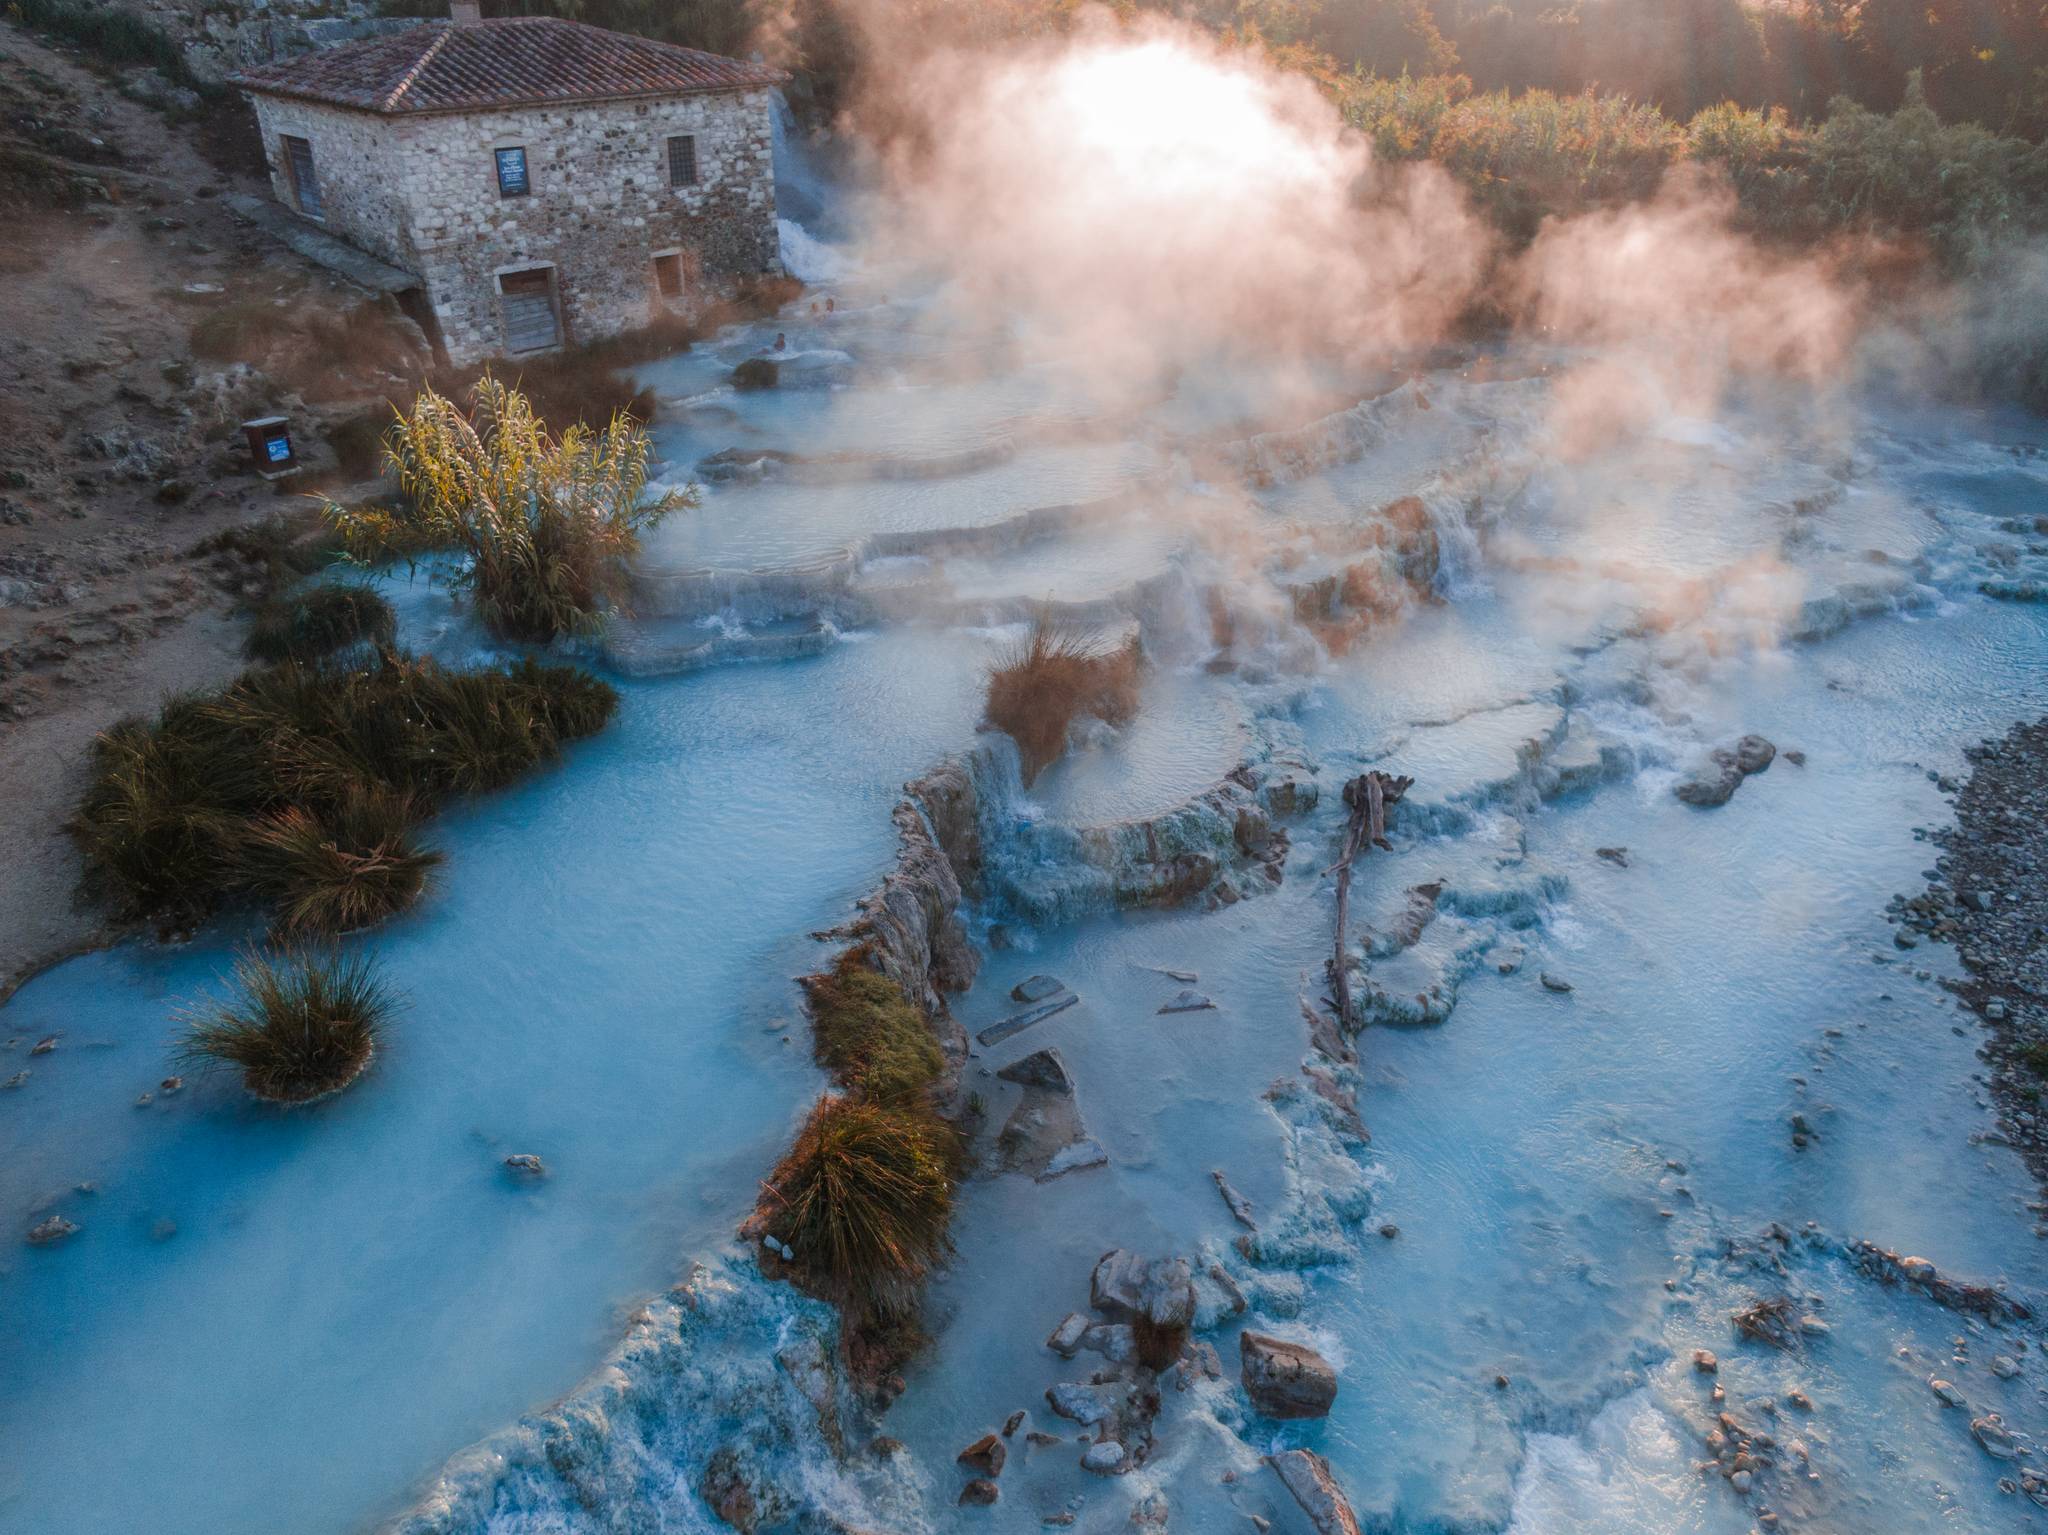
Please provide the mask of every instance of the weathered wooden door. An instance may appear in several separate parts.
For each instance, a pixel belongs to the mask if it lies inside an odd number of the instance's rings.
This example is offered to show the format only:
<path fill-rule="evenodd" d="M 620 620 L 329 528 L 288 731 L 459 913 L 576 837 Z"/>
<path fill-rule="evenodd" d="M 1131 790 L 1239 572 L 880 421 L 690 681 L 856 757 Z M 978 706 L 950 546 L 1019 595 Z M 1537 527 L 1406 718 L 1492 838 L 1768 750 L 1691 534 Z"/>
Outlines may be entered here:
<path fill-rule="evenodd" d="M 552 269 L 544 268 L 502 275 L 499 280 L 507 352 L 517 354 L 554 348 L 560 344 L 560 324 Z"/>

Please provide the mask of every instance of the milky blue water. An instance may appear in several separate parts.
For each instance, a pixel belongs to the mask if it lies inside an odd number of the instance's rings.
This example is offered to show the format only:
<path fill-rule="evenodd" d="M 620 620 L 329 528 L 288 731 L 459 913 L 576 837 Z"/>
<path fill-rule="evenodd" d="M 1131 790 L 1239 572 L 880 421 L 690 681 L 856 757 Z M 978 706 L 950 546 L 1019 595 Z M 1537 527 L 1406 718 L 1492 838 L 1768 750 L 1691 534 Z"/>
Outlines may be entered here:
<path fill-rule="evenodd" d="M 0 1010 L 0 1075 L 0 1201 L 18 1233 L 55 1211 L 82 1228 L 58 1247 L 0 1246 L 0 1531 L 352 1531 L 434 1496 L 431 1528 L 511 1532 L 716 1529 L 692 1489 L 713 1449 L 743 1443 L 785 1485 L 867 1528 L 1121 1527 L 1135 1498 L 1162 1491 L 1180 1531 L 1287 1513 L 1257 1455 L 1280 1444 L 1317 1447 L 1375 1529 L 1743 1532 L 1771 1507 L 1789 1530 L 1980 1531 L 2040 1520 L 1966 1431 L 1989 1408 L 2032 1441 L 2048 1429 L 2039 1341 L 1870 1284 L 1825 1243 L 1865 1237 L 2027 1294 L 2048 1284 L 2022 1169 L 1989 1143 L 1973 1026 L 1939 989 L 1946 951 L 1895 951 L 1880 912 L 1934 857 L 1914 833 L 1948 814 L 1929 773 L 2048 701 L 2048 615 L 1975 592 L 1993 571 L 2039 561 L 2040 462 L 2007 451 L 2039 432 L 2003 419 L 1757 398 L 1569 463 L 1547 450 L 1545 384 L 1477 384 L 1445 369 L 1361 456 L 1242 492 L 1203 478 L 1186 433 L 1244 415 L 1203 382 L 1162 403 L 1101 402 L 932 324 L 920 301 L 847 284 L 830 318 L 799 309 L 649 370 L 670 475 L 729 447 L 841 458 L 830 484 L 773 476 L 718 484 L 650 544 L 649 569 L 746 572 L 846 556 L 832 582 L 787 581 L 772 604 L 641 618 L 739 637 L 826 630 L 817 655 L 625 679 L 617 722 L 530 781 L 435 822 L 448 864 L 418 911 L 364 939 L 408 1002 L 373 1070 L 333 1102 L 280 1114 L 199 1073 L 164 1096 L 175 1009 L 217 993 L 242 932 L 112 950 L 55 967 Z M 1000 1017 L 1026 974 L 1058 974 L 1082 1003 L 968 1063 L 998 1125 L 1015 1094 L 992 1071 L 1043 1044 L 1061 1049 L 1108 1164 L 1041 1185 L 1014 1174 L 970 1181 L 906 1396 L 882 1420 L 849 1424 L 844 1465 L 788 1411 L 783 1350 L 819 1316 L 757 1275 L 729 1237 L 818 1083 L 790 981 L 893 861 L 899 785 L 975 739 L 983 671 L 1044 599 L 1091 606 L 1154 658 L 1136 722 L 1094 732 L 992 821 L 998 863 L 1023 822 L 1104 823 L 1165 812 L 1277 743 L 1314 763 L 1324 803 L 1294 822 L 1284 882 L 1232 906 L 1029 925 L 1007 912 L 980 983 L 955 1006 L 971 1029 Z M 1093 1478 L 1042 1391 L 1085 1373 L 1042 1347 L 1110 1246 L 1222 1262 L 1253 1301 L 1253 1324 L 1317 1342 L 1342 1371 L 1332 1417 L 1286 1428 L 1251 1418 L 1234 1386 L 1237 1320 L 1213 1327 L 1226 1378 L 1168 1394 L 1153 1461 L 1129 1478 Z M 1338 784 L 1370 763 L 1417 778 L 1387 852 L 1361 862 L 1354 922 L 1382 934 L 1421 881 L 1446 892 L 1419 943 L 1369 960 L 1383 1021 L 1360 1036 L 1356 1086 L 1370 1145 L 1343 1141 L 1302 1097 L 1303 1019 L 1329 947 Z M 1289 617 L 1285 586 L 1385 501 L 1423 494 L 1446 552 L 1436 595 L 1342 653 L 1325 655 Z M 1690 1358 L 1716 1350 L 1729 1409 L 1807 1448 L 1812 1471 L 1741 1497 L 1693 1468 L 1714 1407 Z M 1776 1280 L 1832 1330 L 1792 1355 L 1738 1343 L 1726 1315 L 1766 1288 L 1725 1246 L 1812 1220 L 1817 1240 Z M 1014 1449 L 996 1510 L 954 1512 L 956 1450 L 1021 1407 L 1066 1442 Z M 1705 812 L 1669 792 L 1708 747 L 1750 730 L 1800 751 Z M 494 654 L 443 589 L 399 587 L 407 639 L 458 660 Z M 1215 1167 L 1315 1261 L 1260 1267 L 1235 1254 Z M 639 1326 L 637 1347 L 579 1392 L 647 1301 L 702 1259 L 725 1299 Z M 734 393 L 725 375 L 779 332 L 828 373 L 773 392 Z M 1041 507 L 1100 503 L 1104 514 L 918 551 L 928 530 L 997 529 Z M 1216 667 L 1210 590 L 1237 603 L 1244 653 Z M 1178 985 L 1146 966 L 1196 970 L 1214 1011 L 1158 1015 Z M 568 1395 L 570 1418 L 488 1436 Z M 547 1160 L 537 1184 L 501 1170 L 509 1151 Z M 1924 1383 L 1940 1372 L 1973 1403 L 1945 1410 Z M 910 1454 L 875 1463 L 860 1448 L 881 1431 Z M 1418 994 L 1440 1023 L 1400 1026 Z"/>

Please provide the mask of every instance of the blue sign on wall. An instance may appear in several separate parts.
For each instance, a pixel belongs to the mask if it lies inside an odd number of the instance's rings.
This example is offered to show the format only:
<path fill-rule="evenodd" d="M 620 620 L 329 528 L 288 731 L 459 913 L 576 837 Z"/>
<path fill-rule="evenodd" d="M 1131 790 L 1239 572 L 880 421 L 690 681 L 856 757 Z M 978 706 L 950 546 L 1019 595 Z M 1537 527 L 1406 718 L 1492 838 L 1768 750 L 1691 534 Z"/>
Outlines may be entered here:
<path fill-rule="evenodd" d="M 495 152 L 498 183 L 501 196 L 507 197 L 528 195 L 529 189 L 526 154 L 524 147 L 499 148 Z"/>
<path fill-rule="evenodd" d="M 265 449 L 268 460 L 273 463 L 288 461 L 292 455 L 292 447 L 288 435 L 281 434 L 265 439 Z"/>

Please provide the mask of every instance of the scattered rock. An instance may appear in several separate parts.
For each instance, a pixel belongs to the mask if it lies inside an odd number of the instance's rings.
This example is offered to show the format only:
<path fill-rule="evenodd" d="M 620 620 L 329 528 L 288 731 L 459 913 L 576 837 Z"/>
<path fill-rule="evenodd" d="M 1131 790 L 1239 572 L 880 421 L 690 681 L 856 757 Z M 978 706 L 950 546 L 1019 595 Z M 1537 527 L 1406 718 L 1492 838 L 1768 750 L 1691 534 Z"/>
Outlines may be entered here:
<path fill-rule="evenodd" d="M 38 1056 L 50 1053 L 56 1048 L 59 1036 L 51 1035 L 38 1040 L 29 1052 L 31 1056 Z"/>
<path fill-rule="evenodd" d="M 1041 974 L 1026 978 L 1013 987 L 1010 996 L 1019 1003 L 1035 1003 L 1047 1000 L 1067 990 L 1063 982 L 1052 976 Z"/>
<path fill-rule="evenodd" d="M 1539 975 L 1540 984 L 1547 990 L 1557 993 L 1570 993 L 1575 989 L 1568 980 L 1543 970 Z"/>
<path fill-rule="evenodd" d="M 1966 1399 L 1961 1391 L 1951 1382 L 1943 1378 L 1930 1377 L 1928 1383 L 1930 1389 L 1946 1407 L 1959 1408 L 1966 1406 Z"/>
<path fill-rule="evenodd" d="M 23 1069 L 0 1083 L 0 1088 L 9 1089 L 17 1089 L 24 1085 L 31 1075 L 29 1070 Z M 143 1098 L 147 1099 L 148 1095 L 146 1093 Z"/>
<path fill-rule="evenodd" d="M 1248 1200 L 1231 1185 L 1221 1168 L 1212 1169 L 1212 1177 L 1224 1201 L 1235 1219 L 1247 1228 L 1256 1230 L 1253 1208 Z"/>
<path fill-rule="evenodd" d="M 1629 867 L 1628 849 L 1624 846 L 1596 847 L 1596 856 L 1623 868 Z"/>
<path fill-rule="evenodd" d="M 1082 1457 L 1081 1464 L 1084 1469 L 1100 1474 L 1118 1474 L 1125 1470 L 1127 1458 L 1125 1447 L 1118 1441 L 1111 1439 L 1091 1444 Z"/>
<path fill-rule="evenodd" d="M 1989 1367 L 1994 1375 L 2001 1379 L 2011 1379 L 2021 1374 L 2021 1367 L 2015 1359 L 2008 1355 L 1998 1354 L 1991 1359 Z"/>
<path fill-rule="evenodd" d="M 1803 750 L 1795 749 L 1786 749 L 1778 753 L 1784 760 L 1798 767 L 1805 767 L 1807 760 L 1807 755 Z"/>
<path fill-rule="evenodd" d="M 508 1154 L 503 1159 L 503 1166 L 512 1171 L 534 1176 L 545 1176 L 546 1168 L 542 1160 L 538 1155 L 529 1153 Z"/>
<path fill-rule="evenodd" d="M 956 1460 L 990 1478 L 999 1477 L 1006 1461 L 1007 1447 L 997 1434 L 990 1433 L 982 1436 L 957 1454 Z"/>
<path fill-rule="evenodd" d="M 1715 748 L 1709 755 L 1708 762 L 1692 778 L 1676 785 L 1674 795 L 1685 803 L 1699 807 L 1712 807 L 1725 804 L 1746 777 L 1767 769 L 1776 754 L 1776 748 L 1766 739 L 1754 734 L 1741 737 L 1733 748 Z"/>
<path fill-rule="evenodd" d="M 1069 1313 L 1046 1339 L 1046 1347 L 1064 1358 L 1072 1358 L 1079 1350 L 1082 1339 L 1090 1324 L 1088 1318 L 1080 1313 Z"/>
<path fill-rule="evenodd" d="M 1054 1414 L 1086 1426 L 1092 1426 L 1103 1421 L 1112 1414 L 1113 1405 L 1098 1387 L 1084 1383 L 1060 1382 L 1046 1390 L 1046 1399 Z"/>
<path fill-rule="evenodd" d="M 963 1506 L 986 1506 L 995 1504 L 1000 1498 L 1000 1490 L 996 1482 L 981 1477 L 968 1482 L 963 1488 L 959 1496 L 958 1503 Z"/>
<path fill-rule="evenodd" d="M 1183 989 L 1156 1011 L 1161 1015 L 1174 1014 L 1215 1009 L 1215 1004 L 1207 996 L 1190 989 Z"/>
<path fill-rule="evenodd" d="M 173 1075 L 162 1080 L 159 1085 L 159 1092 L 166 1096 L 174 1094 L 181 1090 L 185 1082 L 181 1075 Z"/>
<path fill-rule="evenodd" d="M 1011 1438 L 1024 1421 L 1027 1415 L 1024 1409 L 1019 1409 L 1012 1413 L 1006 1421 L 1001 1431 L 1004 1438 Z"/>
<path fill-rule="evenodd" d="M 1073 1082 L 1057 1049 L 1045 1048 L 1026 1056 L 995 1073 L 1001 1080 L 1071 1096 L 1074 1089 Z"/>
<path fill-rule="evenodd" d="M 1359 1526 L 1354 1512 L 1322 1457 L 1306 1449 L 1293 1449 L 1268 1457 L 1268 1463 L 1308 1518 L 1319 1535 L 1359 1535 Z"/>
<path fill-rule="evenodd" d="M 26 1239 L 30 1245 L 43 1246 L 52 1245 L 66 1240 L 80 1229 L 78 1225 L 59 1215 L 52 1215 L 30 1229 Z"/>
<path fill-rule="evenodd" d="M 1718 1359 L 1712 1351 L 1703 1348 L 1694 1350 L 1692 1358 L 1695 1370 L 1703 1374 L 1712 1374 L 1718 1372 Z"/>
<path fill-rule="evenodd" d="M 1311 1346 L 1246 1330 L 1240 1337 L 1242 1383 L 1255 1411 L 1264 1417 L 1281 1420 L 1326 1417 L 1338 1393 L 1336 1370 Z"/>
<path fill-rule="evenodd" d="M 2020 1450 L 2014 1437 L 2004 1424 L 1999 1414 L 1992 1413 L 1970 1421 L 1970 1432 L 1987 1454 L 1997 1460 L 2013 1460 L 2019 1458 Z"/>
<path fill-rule="evenodd" d="M 977 1032 L 976 1039 L 984 1047 L 991 1046 L 1013 1036 L 1027 1028 L 1076 1004 L 1079 998 L 1063 988 L 1060 992 L 1046 1000 L 1033 1005 Z"/>

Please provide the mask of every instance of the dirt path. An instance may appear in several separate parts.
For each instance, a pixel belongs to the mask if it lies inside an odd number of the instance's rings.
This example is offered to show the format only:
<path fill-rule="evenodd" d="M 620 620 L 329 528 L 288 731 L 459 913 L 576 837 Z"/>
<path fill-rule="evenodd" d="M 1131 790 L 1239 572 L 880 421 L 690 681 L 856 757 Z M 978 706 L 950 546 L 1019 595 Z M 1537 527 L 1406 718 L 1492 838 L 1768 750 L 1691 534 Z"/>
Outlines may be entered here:
<path fill-rule="evenodd" d="M 358 300 L 232 217 L 220 201 L 228 191 L 268 191 L 210 165 L 187 133 L 153 109 L 125 98 L 81 60 L 0 21 L 0 153 L 24 150 L 100 185 L 79 207 L 40 207 L 0 183 L 0 280 L 8 289 L 0 335 L 0 849 L 0 1001 L 37 969 L 102 937 L 99 920 L 75 904 L 79 862 L 60 826 L 78 796 L 94 735 L 126 714 L 152 709 L 167 693 L 219 681 L 237 670 L 241 626 L 230 610 L 243 573 L 233 561 L 195 555 L 193 547 L 213 533 L 304 505 L 302 486 L 284 495 L 251 474 L 234 424 L 248 414 L 305 406 L 247 369 L 194 357 L 189 335 L 195 320 L 224 303 L 345 306 Z"/>

